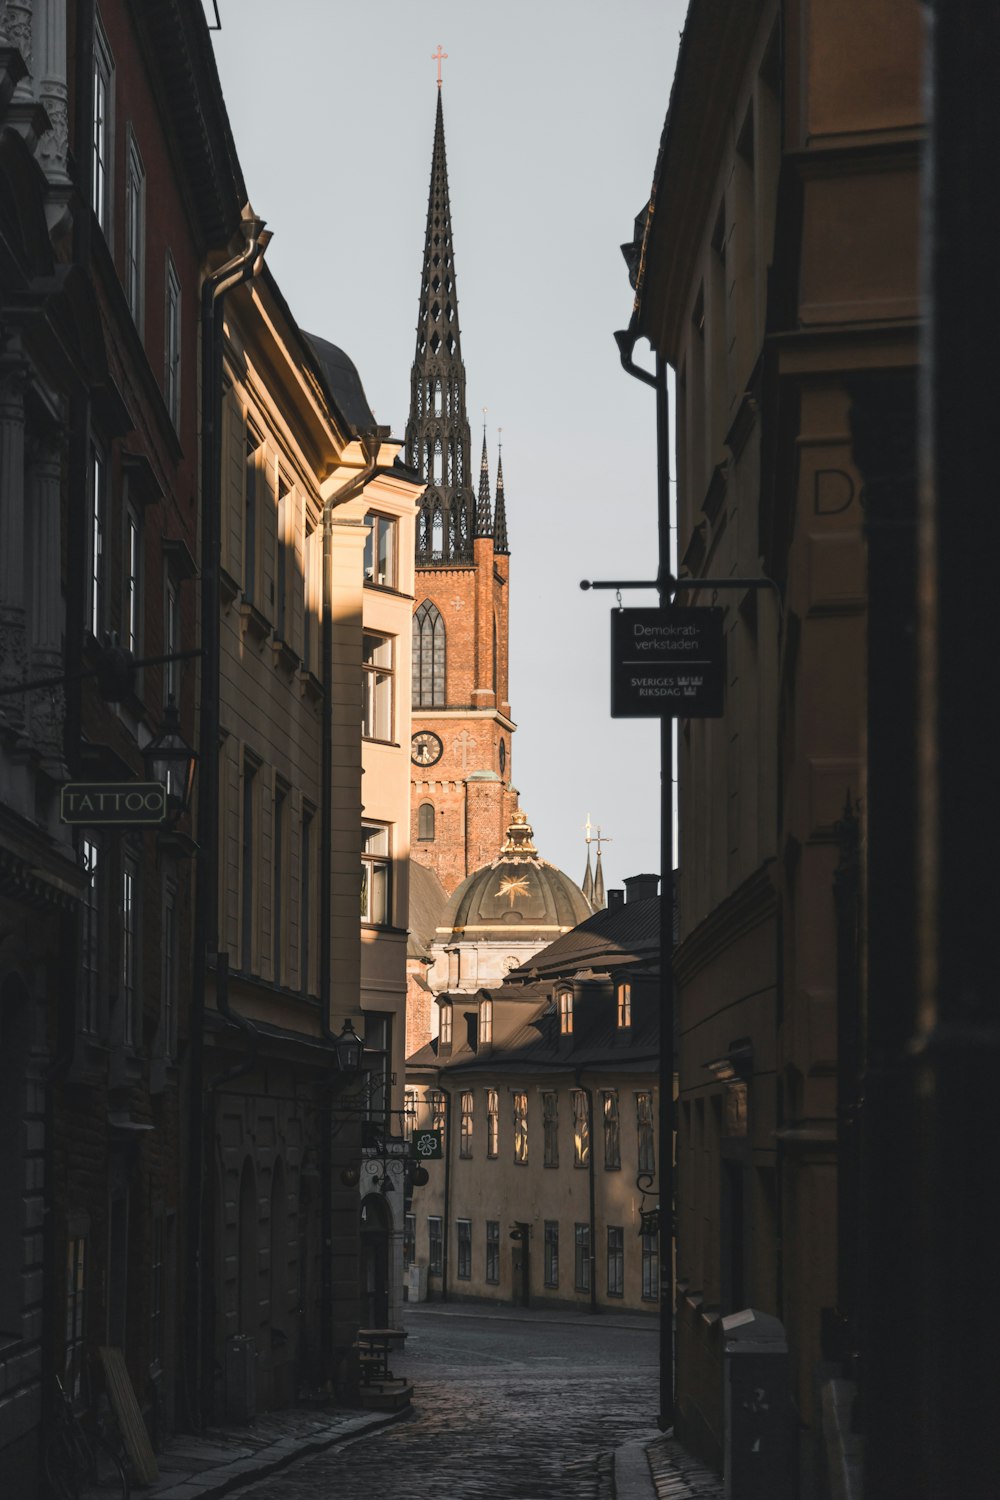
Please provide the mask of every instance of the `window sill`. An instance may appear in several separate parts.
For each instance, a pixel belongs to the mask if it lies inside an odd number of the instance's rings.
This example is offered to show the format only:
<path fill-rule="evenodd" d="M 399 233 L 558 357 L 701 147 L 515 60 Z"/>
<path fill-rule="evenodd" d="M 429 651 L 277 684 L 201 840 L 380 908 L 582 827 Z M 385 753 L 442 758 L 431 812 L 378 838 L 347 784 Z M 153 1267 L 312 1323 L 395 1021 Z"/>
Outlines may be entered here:
<path fill-rule="evenodd" d="M 309 669 L 299 666 L 298 677 L 300 692 L 302 696 L 308 698 L 314 702 L 320 702 L 324 696 L 324 690 L 321 682 Z"/>
<path fill-rule="evenodd" d="M 240 586 L 236 579 L 224 568 L 220 566 L 219 571 L 219 588 L 221 600 L 226 607 L 230 606 L 240 593 Z"/>
<path fill-rule="evenodd" d="M 271 633 L 271 627 L 270 623 L 260 610 L 252 603 L 244 598 L 240 604 L 239 611 L 244 631 L 263 643 Z"/>
<path fill-rule="evenodd" d="M 364 743 L 383 745 L 388 748 L 396 749 L 400 748 L 399 742 L 389 739 L 381 739 L 374 736 L 364 735 L 362 737 Z"/>
<path fill-rule="evenodd" d="M 271 643 L 275 666 L 284 670 L 291 676 L 295 675 L 300 666 L 300 657 L 286 640 L 275 635 Z"/>

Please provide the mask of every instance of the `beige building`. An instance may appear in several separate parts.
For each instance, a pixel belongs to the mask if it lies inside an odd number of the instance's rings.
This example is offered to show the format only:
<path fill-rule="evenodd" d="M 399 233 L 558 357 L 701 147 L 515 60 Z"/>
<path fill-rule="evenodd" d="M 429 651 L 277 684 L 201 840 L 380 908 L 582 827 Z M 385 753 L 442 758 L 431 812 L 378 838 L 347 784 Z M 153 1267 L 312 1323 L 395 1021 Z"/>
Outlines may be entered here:
<path fill-rule="evenodd" d="M 641 1216 L 657 1207 L 659 908 L 655 877 L 637 877 L 630 885 L 628 903 L 615 891 L 612 907 L 590 915 L 488 987 L 447 990 L 437 995 L 438 1037 L 407 1060 L 409 1128 L 420 1161 L 422 1131 L 439 1132 L 444 1156 L 425 1160 L 429 1181 L 414 1190 L 407 1240 L 410 1296 L 446 1300 L 481 1299 L 594 1311 L 601 1307 L 656 1311 L 659 1297 L 658 1234 Z M 484 898 L 514 876 L 487 867 L 470 879 Z M 550 868 L 549 884 L 560 883 L 563 897 L 587 905 L 571 880 Z M 499 937 L 504 925 L 501 912 L 494 918 Z"/>
<path fill-rule="evenodd" d="M 405 958 L 409 700 L 407 661 L 412 594 L 413 515 L 420 488 L 396 461 L 397 447 L 375 424 L 353 364 L 334 346 L 303 336 L 267 272 L 226 301 L 222 450 L 219 958 L 209 999 L 206 1079 L 213 1104 L 215 1355 L 231 1410 L 252 1339 L 257 1406 L 282 1405 L 332 1367 L 339 1385 L 351 1386 L 354 1333 L 376 1312 L 358 1291 L 380 1296 L 379 1323 L 399 1299 L 399 1268 L 388 1292 L 392 1242 L 401 1247 L 401 1228 L 380 1210 L 377 1276 L 363 1198 L 383 1177 L 384 1142 L 401 1107 Z M 348 1020 L 366 1041 L 364 1082 L 350 1095 L 334 1089 L 332 1041 Z"/>

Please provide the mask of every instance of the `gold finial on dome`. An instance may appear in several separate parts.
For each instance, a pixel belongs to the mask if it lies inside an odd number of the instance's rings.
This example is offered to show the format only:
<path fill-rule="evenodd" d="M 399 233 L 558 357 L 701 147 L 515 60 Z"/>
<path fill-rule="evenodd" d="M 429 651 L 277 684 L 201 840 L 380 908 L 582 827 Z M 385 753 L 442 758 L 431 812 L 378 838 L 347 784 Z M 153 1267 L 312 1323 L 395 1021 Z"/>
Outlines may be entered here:
<path fill-rule="evenodd" d="M 513 813 L 507 832 L 507 836 L 500 853 L 500 858 L 537 856 L 537 849 L 533 842 L 533 829 L 523 811 L 519 810 Z"/>

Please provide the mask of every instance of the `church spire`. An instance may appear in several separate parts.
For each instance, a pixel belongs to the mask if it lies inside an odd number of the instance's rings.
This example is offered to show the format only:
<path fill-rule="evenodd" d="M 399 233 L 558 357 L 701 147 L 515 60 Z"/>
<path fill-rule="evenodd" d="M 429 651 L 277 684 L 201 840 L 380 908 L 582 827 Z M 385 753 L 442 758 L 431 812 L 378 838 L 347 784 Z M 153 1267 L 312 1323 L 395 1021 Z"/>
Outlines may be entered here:
<path fill-rule="evenodd" d="M 596 872 L 594 882 L 594 888 L 592 900 L 592 904 L 596 910 L 602 910 L 606 905 L 606 896 L 604 879 L 602 867 L 602 857 L 600 843 L 598 842 L 596 861 Z"/>
<path fill-rule="evenodd" d="M 437 103 L 415 354 L 411 372 L 411 401 L 406 433 L 407 459 L 426 484 L 418 524 L 416 557 L 418 563 L 470 561 L 477 508 L 469 479 L 470 430 L 466 410 L 466 379 L 461 349 L 443 118 L 442 91 L 439 85 Z"/>
<path fill-rule="evenodd" d="M 496 498 L 493 531 L 495 554 L 509 555 L 502 462 L 502 444 L 498 452 L 498 460 Z"/>
<path fill-rule="evenodd" d="M 485 423 L 484 427 L 475 533 L 476 537 L 491 537 L 493 530 L 492 509 L 490 491 Z"/>

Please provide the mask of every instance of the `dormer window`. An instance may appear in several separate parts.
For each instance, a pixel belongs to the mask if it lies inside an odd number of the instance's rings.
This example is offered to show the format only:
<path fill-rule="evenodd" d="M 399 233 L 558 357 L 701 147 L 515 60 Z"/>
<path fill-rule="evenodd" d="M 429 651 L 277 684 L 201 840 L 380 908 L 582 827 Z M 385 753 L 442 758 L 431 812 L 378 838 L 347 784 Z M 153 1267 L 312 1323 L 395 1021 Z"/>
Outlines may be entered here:
<path fill-rule="evenodd" d="M 631 1027 L 632 1022 L 631 1009 L 631 986 L 629 980 L 618 983 L 617 992 L 617 1024 L 619 1029 Z"/>
<path fill-rule="evenodd" d="M 479 1044 L 492 1044 L 493 1020 L 493 1002 L 488 1000 L 481 1003 L 479 1017 Z"/>
<path fill-rule="evenodd" d="M 453 1035 L 453 1008 L 451 1004 L 445 1004 L 440 1007 L 440 1031 L 439 1040 L 442 1047 L 451 1047 Z"/>
<path fill-rule="evenodd" d="M 561 1035 L 567 1036 L 573 1034 L 573 992 L 569 990 L 560 991 L 558 996 L 560 1031 Z"/>

